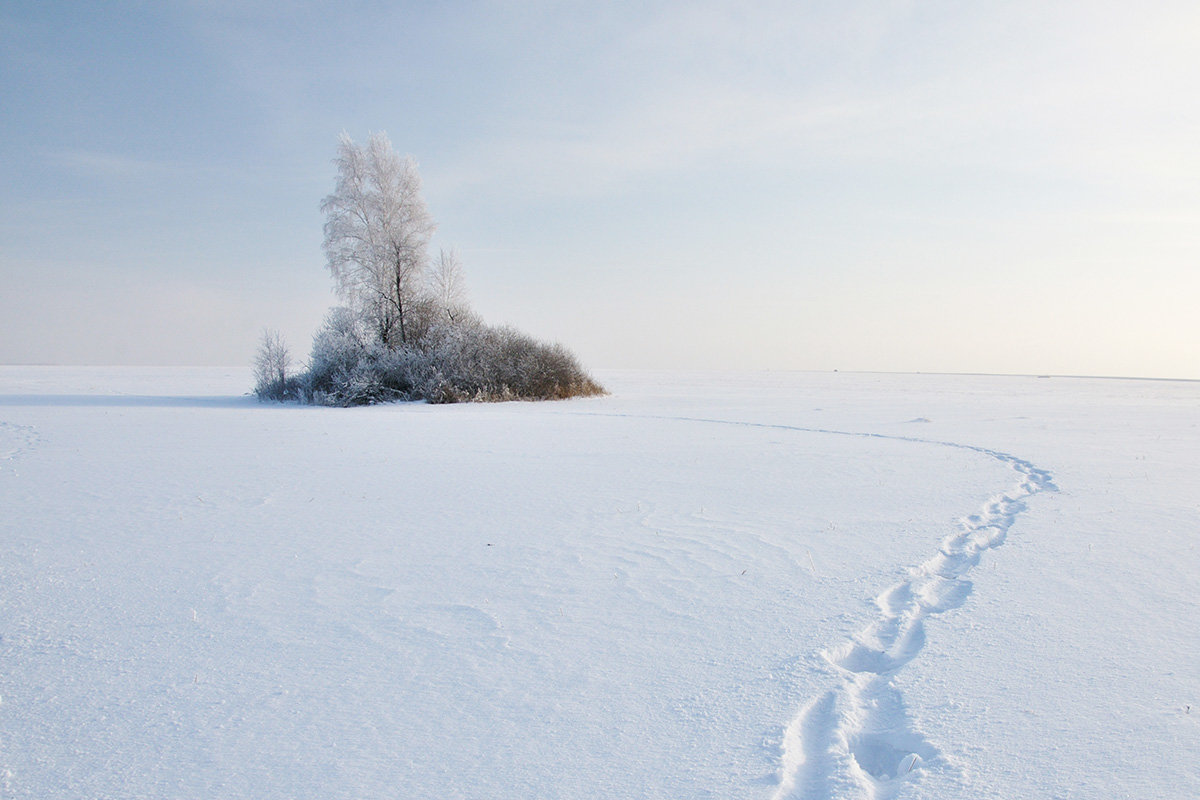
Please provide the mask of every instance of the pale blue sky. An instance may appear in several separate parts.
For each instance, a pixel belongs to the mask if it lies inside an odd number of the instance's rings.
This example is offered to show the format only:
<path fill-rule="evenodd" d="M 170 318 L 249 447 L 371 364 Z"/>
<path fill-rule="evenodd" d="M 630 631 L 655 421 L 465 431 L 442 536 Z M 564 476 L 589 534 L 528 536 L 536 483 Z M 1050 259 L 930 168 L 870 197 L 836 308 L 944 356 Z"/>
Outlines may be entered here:
<path fill-rule="evenodd" d="M 440 226 L 436 244 L 460 249 L 475 306 L 486 318 L 566 343 L 591 367 L 767 368 L 1133 375 L 1200 378 L 1200 6 L 1192 2 L 901 2 L 625 3 L 141 2 L 75 3 L 2 1 L 0 21 L 0 363 L 247 363 L 263 326 L 281 329 L 302 356 L 333 297 L 322 257 L 319 201 L 333 186 L 332 158 L 340 131 L 360 140 L 380 129 L 420 163 L 427 201 Z"/>

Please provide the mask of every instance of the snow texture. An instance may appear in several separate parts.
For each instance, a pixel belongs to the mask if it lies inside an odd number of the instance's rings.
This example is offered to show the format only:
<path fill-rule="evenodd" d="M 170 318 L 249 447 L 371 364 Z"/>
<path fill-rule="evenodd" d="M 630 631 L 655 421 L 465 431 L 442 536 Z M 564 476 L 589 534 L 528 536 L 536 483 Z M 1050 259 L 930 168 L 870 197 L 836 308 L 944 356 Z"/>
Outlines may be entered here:
<path fill-rule="evenodd" d="M 335 409 L 258 403 L 242 394 L 252 381 L 245 370 L 0 367 L 0 797 L 511 798 L 1127 798 L 1200 796 L 1200 600 L 1200 556 L 1200 383 L 930 375 L 609 373 L 598 376 L 613 395 L 565 402 Z"/>

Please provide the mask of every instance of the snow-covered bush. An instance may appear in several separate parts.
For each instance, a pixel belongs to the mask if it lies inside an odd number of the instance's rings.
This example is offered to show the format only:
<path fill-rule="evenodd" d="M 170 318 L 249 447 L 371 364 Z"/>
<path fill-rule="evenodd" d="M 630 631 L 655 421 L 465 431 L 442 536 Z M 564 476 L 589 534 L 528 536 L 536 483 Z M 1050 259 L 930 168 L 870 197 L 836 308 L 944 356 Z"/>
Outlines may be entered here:
<path fill-rule="evenodd" d="M 289 349 L 281 334 L 273 330 L 264 330 L 260 342 L 253 364 L 253 371 L 255 379 L 255 392 L 260 400 L 281 400 L 293 399 L 298 396 L 298 380 L 289 373 L 291 366 L 291 358 Z"/>
<path fill-rule="evenodd" d="M 301 379 L 304 399 L 319 404 L 346 406 L 400 400 L 422 400 L 435 403 L 524 399 L 556 399 L 602 393 L 603 389 L 590 378 L 570 353 L 559 345 L 545 345 L 509 327 L 488 327 L 471 314 L 454 321 L 429 319 L 419 328 L 421 335 L 398 347 L 388 347 L 363 335 L 370 325 L 343 307 L 330 312 L 321 331 L 316 335 L 308 372 Z"/>

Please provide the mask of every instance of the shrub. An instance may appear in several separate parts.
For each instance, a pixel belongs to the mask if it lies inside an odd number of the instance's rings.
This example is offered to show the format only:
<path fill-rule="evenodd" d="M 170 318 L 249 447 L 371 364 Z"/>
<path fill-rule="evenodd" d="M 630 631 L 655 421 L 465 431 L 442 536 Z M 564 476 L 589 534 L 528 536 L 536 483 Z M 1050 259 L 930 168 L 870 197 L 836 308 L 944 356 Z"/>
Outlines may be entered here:
<path fill-rule="evenodd" d="M 304 400 L 320 404 L 347 406 L 399 400 L 421 400 L 433 403 L 527 399 L 546 400 L 600 394 L 604 391 L 583 369 L 562 345 L 545 345 L 510 327 L 488 327 L 472 317 L 452 322 L 422 317 L 421 335 L 403 346 L 391 348 L 365 338 L 363 321 L 345 308 L 331 311 L 322 330 L 316 335 L 308 372 L 302 378 Z"/>
<path fill-rule="evenodd" d="M 289 350 L 279 331 L 263 330 L 260 343 L 253 365 L 255 381 L 255 392 L 260 401 L 272 400 L 280 401 L 297 398 L 298 388 L 298 380 L 289 374 L 291 359 Z"/>

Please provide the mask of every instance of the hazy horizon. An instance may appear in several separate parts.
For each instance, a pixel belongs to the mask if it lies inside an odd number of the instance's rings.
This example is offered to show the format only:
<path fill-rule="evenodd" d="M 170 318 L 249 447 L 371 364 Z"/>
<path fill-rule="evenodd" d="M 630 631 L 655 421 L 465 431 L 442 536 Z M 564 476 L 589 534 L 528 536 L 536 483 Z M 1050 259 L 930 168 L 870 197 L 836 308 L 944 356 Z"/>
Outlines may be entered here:
<path fill-rule="evenodd" d="M 474 307 L 485 319 L 566 344 L 589 369 L 728 369 L 999 374 L 1200 379 L 1200 157 L 1200 58 L 1193 41 L 1200 10 L 1183 2 L 1016 4 L 992 7 L 892 2 L 817 4 L 649 3 L 593 6 L 559 2 L 422 4 L 192 1 L 166 5 L 11 2 L 0 9 L 0 99 L 0 364 L 236 366 L 249 363 L 262 328 L 280 329 L 301 361 L 334 296 L 321 249 L 320 200 L 333 188 L 336 137 L 382 131 L 420 163 L 426 201 L 439 227 L 433 246 L 459 249 Z"/>

